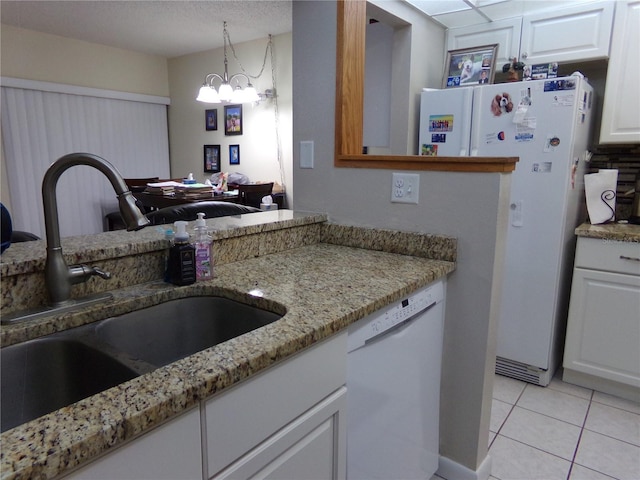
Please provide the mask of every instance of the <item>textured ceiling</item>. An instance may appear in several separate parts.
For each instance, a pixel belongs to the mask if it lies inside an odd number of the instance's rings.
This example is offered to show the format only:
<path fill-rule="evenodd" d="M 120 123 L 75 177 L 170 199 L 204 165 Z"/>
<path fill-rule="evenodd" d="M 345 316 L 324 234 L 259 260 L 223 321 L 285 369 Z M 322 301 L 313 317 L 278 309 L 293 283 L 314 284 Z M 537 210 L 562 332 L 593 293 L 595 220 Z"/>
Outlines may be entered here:
<path fill-rule="evenodd" d="M 223 21 L 227 21 L 230 38 L 234 44 L 288 32 L 292 29 L 291 2 L 284 0 L 241 0 L 229 1 L 217 0 L 195 1 L 168 0 L 90 1 L 81 0 L 61 1 L 1 0 L 0 5 L 0 23 L 37 31 L 140 52 L 159 55 L 169 58 L 221 47 L 223 43 Z"/>

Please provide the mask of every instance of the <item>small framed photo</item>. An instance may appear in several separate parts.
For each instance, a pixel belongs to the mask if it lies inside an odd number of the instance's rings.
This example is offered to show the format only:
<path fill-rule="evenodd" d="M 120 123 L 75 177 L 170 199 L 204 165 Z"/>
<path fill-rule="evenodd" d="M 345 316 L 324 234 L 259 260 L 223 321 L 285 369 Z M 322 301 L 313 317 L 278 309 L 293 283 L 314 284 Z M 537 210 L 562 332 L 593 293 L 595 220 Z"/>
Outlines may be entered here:
<path fill-rule="evenodd" d="M 229 146 L 229 161 L 230 165 L 239 165 L 240 163 L 240 155 L 239 146 L 238 144 L 234 144 Z"/>
<path fill-rule="evenodd" d="M 225 135 L 242 135 L 242 105 L 226 105 L 224 108 Z"/>
<path fill-rule="evenodd" d="M 204 172 L 216 173 L 221 171 L 220 162 L 220 145 L 204 145 Z"/>
<path fill-rule="evenodd" d="M 209 110 L 205 110 L 205 120 L 206 130 L 209 131 L 213 131 L 218 129 L 217 118 L 217 109 L 207 109 Z"/>
<path fill-rule="evenodd" d="M 479 85 L 484 84 L 492 84 L 494 80 L 495 70 L 495 64 L 498 44 L 448 51 L 442 88 L 450 88 Z"/>

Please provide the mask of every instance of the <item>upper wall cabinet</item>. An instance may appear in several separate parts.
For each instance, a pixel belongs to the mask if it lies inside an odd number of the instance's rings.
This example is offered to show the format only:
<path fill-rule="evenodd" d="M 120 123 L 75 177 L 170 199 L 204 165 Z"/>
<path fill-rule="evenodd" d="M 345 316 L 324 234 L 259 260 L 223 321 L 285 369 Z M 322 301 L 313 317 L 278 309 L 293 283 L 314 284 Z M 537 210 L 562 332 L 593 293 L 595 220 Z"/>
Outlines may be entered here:
<path fill-rule="evenodd" d="M 617 3 L 611 50 L 606 82 L 600 137 L 600 143 L 640 143 L 640 105 L 638 101 L 640 97 L 640 28 L 640 1 L 621 1 Z"/>
<path fill-rule="evenodd" d="M 614 12 L 614 3 L 609 1 L 595 3 L 530 15 L 523 17 L 520 61 L 533 64 L 551 62 L 571 62 L 579 60 L 591 60 L 604 59 L 609 56 L 610 39 Z"/>
<path fill-rule="evenodd" d="M 520 17 L 497 21 L 491 23 L 455 28 L 447 30 L 447 50 L 455 50 L 465 48 L 470 48 L 487 45 L 498 44 L 498 49 L 496 61 L 496 69 L 501 68 L 503 64 L 509 63 L 513 57 L 519 57 L 519 53 L 522 21 Z"/>
<path fill-rule="evenodd" d="M 524 63 L 570 62 L 608 58 L 615 2 L 605 1 L 568 8 L 550 10 L 540 13 L 482 24 L 447 30 L 447 45 L 449 50 L 499 43 L 498 56 L 496 63 L 497 69 L 515 57 Z"/>

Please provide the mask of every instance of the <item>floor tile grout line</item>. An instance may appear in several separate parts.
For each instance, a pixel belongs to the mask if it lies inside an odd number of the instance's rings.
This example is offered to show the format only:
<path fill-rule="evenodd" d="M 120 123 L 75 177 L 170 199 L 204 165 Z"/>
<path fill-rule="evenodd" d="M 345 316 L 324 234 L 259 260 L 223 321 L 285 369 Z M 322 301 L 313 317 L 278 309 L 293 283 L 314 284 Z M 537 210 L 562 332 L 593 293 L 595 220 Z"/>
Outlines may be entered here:
<path fill-rule="evenodd" d="M 580 444 L 587 420 L 593 399 L 594 393 L 591 389 L 591 393 L 588 406 L 587 407 L 580 431 L 575 447 L 569 470 L 567 477 L 567 480 L 570 480 L 571 475 L 575 462 L 576 457 Z"/>
<path fill-rule="evenodd" d="M 617 409 L 618 410 L 640 416 L 640 413 L 638 413 L 622 407 L 616 406 L 610 404 L 604 403 L 593 398 L 592 402 L 604 406 L 611 408 Z M 640 403 L 638 403 L 637 406 L 640 407 Z"/>
<path fill-rule="evenodd" d="M 541 448 L 534 446 L 521 440 L 516 439 L 506 435 L 502 434 L 502 437 L 534 449 L 538 451 L 549 455 L 562 460 L 571 464 L 572 464 L 572 460 L 570 460 L 559 455 L 555 453 L 550 452 Z"/>
<path fill-rule="evenodd" d="M 615 436 L 614 436 L 593 430 L 586 427 L 582 429 L 592 433 L 614 440 L 618 441 L 625 444 L 630 445 L 637 448 L 640 448 L 640 445 L 628 441 Z"/>
<path fill-rule="evenodd" d="M 524 407 L 520 405 L 514 405 L 514 407 L 517 406 L 517 407 L 527 411 L 530 412 L 561 422 L 565 423 L 574 427 L 583 429 L 582 428 L 582 426 L 553 416 L 530 409 L 531 408 Z"/>

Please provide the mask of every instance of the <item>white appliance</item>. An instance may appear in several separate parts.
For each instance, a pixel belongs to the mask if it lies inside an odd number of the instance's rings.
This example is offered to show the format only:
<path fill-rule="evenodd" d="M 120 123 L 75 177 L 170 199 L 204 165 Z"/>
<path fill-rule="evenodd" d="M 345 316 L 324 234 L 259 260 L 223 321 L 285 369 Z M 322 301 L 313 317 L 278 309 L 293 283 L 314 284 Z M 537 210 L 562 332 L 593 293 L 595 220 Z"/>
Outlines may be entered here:
<path fill-rule="evenodd" d="M 439 404 L 444 313 L 445 281 L 439 280 L 416 292 L 405 299 L 366 317 L 351 325 L 348 330 L 347 379 L 347 476 L 348 480 L 430 479 L 438 468 L 439 446 Z"/>
<path fill-rule="evenodd" d="M 496 372 L 545 386 L 549 383 L 560 361 L 566 323 L 575 240 L 574 228 L 585 219 L 583 172 L 587 159 L 593 97 L 593 90 L 582 77 L 569 77 L 434 91 L 423 91 L 421 101 L 420 150 L 443 155 L 456 156 L 467 150 L 471 156 L 519 156 L 512 179 L 504 278 L 498 333 Z M 467 148 L 464 141 L 467 136 L 470 140 Z M 470 96 L 473 107 L 468 108 Z"/>

